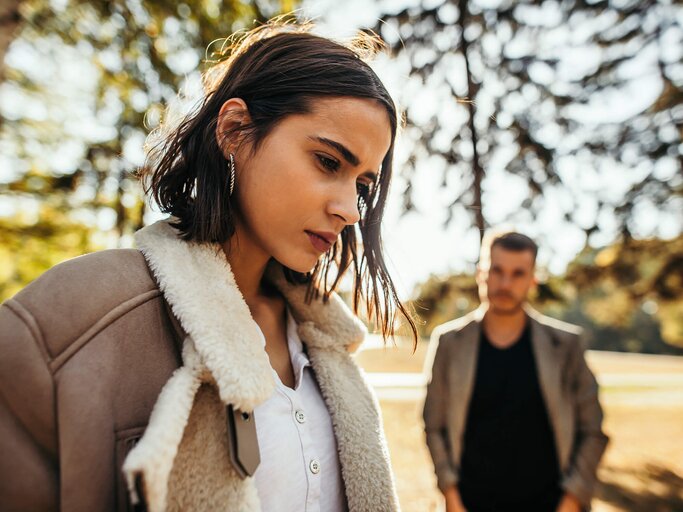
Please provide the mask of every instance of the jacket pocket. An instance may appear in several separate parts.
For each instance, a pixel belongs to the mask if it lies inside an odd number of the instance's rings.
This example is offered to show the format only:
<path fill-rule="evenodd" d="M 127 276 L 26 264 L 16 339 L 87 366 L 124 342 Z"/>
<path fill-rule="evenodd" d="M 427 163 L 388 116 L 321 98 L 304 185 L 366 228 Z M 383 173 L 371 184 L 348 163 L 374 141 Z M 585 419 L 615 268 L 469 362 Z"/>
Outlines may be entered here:
<path fill-rule="evenodd" d="M 115 461 L 116 487 L 117 505 L 116 510 L 119 512 L 143 512 L 147 510 L 144 503 L 135 505 L 131 502 L 122 468 L 125 459 L 128 454 L 141 438 L 146 426 L 126 429 L 116 432 L 116 448 Z M 143 496 L 139 489 L 138 496 Z"/>

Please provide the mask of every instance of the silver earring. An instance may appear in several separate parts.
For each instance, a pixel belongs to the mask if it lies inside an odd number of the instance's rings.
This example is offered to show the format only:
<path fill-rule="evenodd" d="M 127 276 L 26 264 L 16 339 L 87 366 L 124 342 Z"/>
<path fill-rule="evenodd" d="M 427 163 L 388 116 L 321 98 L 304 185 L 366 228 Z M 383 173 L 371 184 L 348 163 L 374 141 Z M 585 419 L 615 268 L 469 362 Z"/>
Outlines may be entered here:
<path fill-rule="evenodd" d="M 232 196 L 234 190 L 235 182 L 235 173 L 236 175 L 234 156 L 231 152 L 229 155 L 229 192 L 229 196 Z"/>

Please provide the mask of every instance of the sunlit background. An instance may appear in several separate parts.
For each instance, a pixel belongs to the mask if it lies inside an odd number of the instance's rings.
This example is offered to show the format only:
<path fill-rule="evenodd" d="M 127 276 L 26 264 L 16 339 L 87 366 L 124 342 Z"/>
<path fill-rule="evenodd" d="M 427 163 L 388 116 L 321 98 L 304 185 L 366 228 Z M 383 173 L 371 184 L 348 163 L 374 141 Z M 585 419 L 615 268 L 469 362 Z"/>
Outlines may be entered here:
<path fill-rule="evenodd" d="M 406 115 L 397 149 L 396 171 L 384 227 L 385 248 L 401 297 L 410 302 L 422 319 L 421 334 L 426 337 L 435 325 L 473 309 L 477 304 L 473 275 L 482 231 L 505 223 L 537 239 L 542 284 L 532 302 L 545 313 L 586 327 L 590 363 L 600 380 L 612 442 L 601 471 L 596 510 L 683 510 L 683 187 L 683 7 L 671 1 L 498 1 L 494 0 L 370 1 L 147 1 L 5 0 L 0 7 L 0 299 L 8 298 L 49 267 L 71 257 L 98 249 L 131 246 L 134 231 L 161 216 L 144 199 L 132 172 L 144 162 L 143 144 L 148 133 L 162 121 L 165 105 L 172 102 L 189 109 L 201 95 L 200 74 L 211 42 L 285 11 L 316 20 L 320 34 L 345 39 L 360 30 L 371 30 L 382 36 L 388 47 L 372 64 Z M 380 393 L 404 510 L 438 510 L 439 500 L 424 449 L 417 413 L 422 394 L 421 368 L 424 342 L 414 356 L 399 344 L 398 349 L 366 349 L 358 358 L 373 377 Z"/>

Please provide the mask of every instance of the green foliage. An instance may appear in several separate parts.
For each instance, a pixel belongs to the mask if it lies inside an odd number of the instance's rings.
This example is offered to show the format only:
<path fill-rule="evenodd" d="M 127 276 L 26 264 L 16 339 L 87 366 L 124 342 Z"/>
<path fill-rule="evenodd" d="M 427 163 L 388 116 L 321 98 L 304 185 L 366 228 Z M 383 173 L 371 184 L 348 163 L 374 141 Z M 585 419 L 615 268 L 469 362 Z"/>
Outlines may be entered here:
<path fill-rule="evenodd" d="M 476 308 L 479 304 L 477 287 L 474 276 L 466 274 L 458 274 L 447 276 L 432 276 L 425 282 L 419 285 L 414 294 L 416 298 L 411 302 L 411 306 L 422 321 L 418 326 L 421 337 L 428 337 L 434 328 L 438 325 L 461 316 Z"/>
<path fill-rule="evenodd" d="M 666 342 L 683 347 L 683 235 L 671 240 L 635 240 L 629 239 L 600 250 L 585 249 L 568 268 L 566 279 L 579 290 L 584 299 L 584 311 L 599 326 L 627 327 L 633 324 L 640 310 L 657 318 L 661 326 L 661 336 Z"/>
<path fill-rule="evenodd" d="M 407 108 L 407 127 L 404 138 L 413 146 L 405 173 L 404 211 L 416 208 L 411 184 L 417 171 L 441 173 L 441 196 L 449 212 L 444 222 L 468 222 L 482 232 L 492 223 L 532 223 L 538 230 L 559 228 L 564 221 L 585 231 L 587 244 L 597 246 L 617 237 L 624 241 L 600 251 L 587 248 L 568 269 L 567 277 L 552 279 L 540 287 L 534 301 L 540 309 L 585 324 L 595 336 L 595 346 L 624 350 L 665 351 L 670 344 L 683 346 L 683 312 L 680 239 L 634 241 L 633 237 L 670 237 L 680 234 L 683 199 L 683 130 L 683 82 L 681 73 L 682 7 L 676 3 L 651 0 L 624 2 L 558 0 L 550 2 L 489 2 L 481 0 L 437 0 L 395 9 L 388 5 L 375 28 L 386 40 L 406 76 L 400 90 Z M 472 276 L 433 278 L 419 288 L 415 308 L 426 319 L 422 335 L 441 322 L 460 315 L 478 304 Z M 511 186 L 509 195 L 499 189 Z"/>
<path fill-rule="evenodd" d="M 436 0 L 398 8 L 388 5 L 375 28 L 388 42 L 406 76 L 400 88 L 407 110 L 406 138 L 414 144 L 406 172 L 405 211 L 415 208 L 411 182 L 417 169 L 442 174 L 444 206 L 450 209 L 446 221 L 466 219 L 481 230 L 498 222 L 538 222 L 539 215 L 546 210 L 583 229 L 588 237 L 597 231 L 632 233 L 642 236 L 673 236 L 671 229 L 659 235 L 657 222 L 642 226 L 643 214 L 673 220 L 680 231 L 681 196 L 683 192 L 681 129 L 683 125 L 683 78 L 680 72 L 683 8 L 679 3 L 653 0 L 617 2 L 564 0 L 541 2 L 462 0 Z M 493 204 L 486 198 L 504 183 L 514 185 L 514 193 L 506 197 L 505 205 Z"/>
<path fill-rule="evenodd" d="M 72 220 L 59 208 L 44 202 L 34 216 L 21 213 L 14 216 L 0 218 L 0 301 L 9 298 L 47 269 L 64 260 L 84 254 L 103 247 L 105 241 L 94 239 L 88 226 Z M 35 222 L 39 216 L 41 222 Z"/>
<path fill-rule="evenodd" d="M 2 137 L 6 147 L 12 149 L 24 169 L 7 188 L 11 191 L 29 192 L 43 197 L 53 194 L 74 194 L 81 187 L 88 189 L 82 205 L 92 209 L 111 208 L 116 217 L 113 228 L 121 235 L 135 231 L 142 224 L 141 207 L 125 208 L 142 197 L 137 182 L 130 172 L 142 163 L 127 143 L 140 149 L 148 128 L 158 125 L 163 105 L 173 99 L 189 74 L 195 72 L 211 42 L 251 25 L 253 20 L 263 21 L 291 2 L 272 2 L 266 13 L 258 7 L 267 3 L 190 0 L 181 3 L 158 0 L 142 2 L 133 0 L 52 2 L 45 0 L 27 0 L 21 4 L 23 27 L 14 44 L 33 59 L 31 67 L 19 62 L 7 70 L 6 86 L 22 95 L 26 101 L 50 109 L 49 115 L 16 114 L 4 120 Z M 55 80 L 59 79 L 59 65 L 44 77 L 34 67 L 44 65 L 50 70 L 51 60 L 71 60 L 65 66 L 73 66 L 85 76 L 94 75 L 93 97 L 79 101 L 71 97 L 57 98 L 83 107 L 90 117 L 81 122 L 95 122 L 101 130 L 88 134 L 70 112 L 60 112 L 60 105 L 55 104 Z M 68 169 L 57 169 L 44 155 L 57 153 L 66 142 L 80 147 L 81 158 L 71 162 Z M 32 179 L 33 185 L 25 184 Z"/>
<path fill-rule="evenodd" d="M 657 239 L 616 243 L 600 250 L 586 249 L 570 264 L 565 276 L 553 276 L 539 286 L 531 301 L 532 305 L 548 315 L 586 328 L 588 345 L 593 349 L 652 353 L 683 354 L 683 235 L 673 240 Z M 443 277 L 432 277 L 417 288 L 413 305 L 425 323 L 421 327 L 421 336 L 428 336 L 436 325 L 463 315 L 479 305 L 475 280 L 471 275 L 459 274 Z"/>
<path fill-rule="evenodd" d="M 0 257 L 4 263 L 0 276 L 0 298 L 5 298 L 55 263 L 67 258 L 106 246 L 126 245 L 132 233 L 142 226 L 146 205 L 133 169 L 141 165 L 142 144 L 148 131 L 159 125 L 163 109 L 202 67 L 210 43 L 295 6 L 293 1 L 189 0 L 180 3 L 166 0 L 119 0 L 107 1 L 63 0 L 24 0 L 19 6 L 20 28 L 8 52 L 1 92 L 8 98 L 0 112 L 0 200 Z"/>

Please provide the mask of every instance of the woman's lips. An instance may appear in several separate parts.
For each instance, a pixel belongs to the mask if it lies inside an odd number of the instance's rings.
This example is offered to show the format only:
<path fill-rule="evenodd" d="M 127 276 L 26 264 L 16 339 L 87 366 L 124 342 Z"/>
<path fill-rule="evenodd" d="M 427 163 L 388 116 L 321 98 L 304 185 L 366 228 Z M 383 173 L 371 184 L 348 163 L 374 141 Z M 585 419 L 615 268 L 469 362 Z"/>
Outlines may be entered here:
<path fill-rule="evenodd" d="M 326 252 L 331 247 L 332 243 L 326 238 L 320 235 L 310 231 L 306 231 L 310 241 L 314 248 L 320 252 Z"/>

